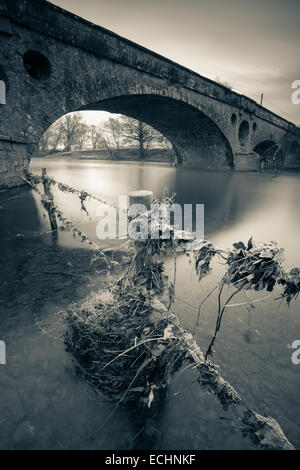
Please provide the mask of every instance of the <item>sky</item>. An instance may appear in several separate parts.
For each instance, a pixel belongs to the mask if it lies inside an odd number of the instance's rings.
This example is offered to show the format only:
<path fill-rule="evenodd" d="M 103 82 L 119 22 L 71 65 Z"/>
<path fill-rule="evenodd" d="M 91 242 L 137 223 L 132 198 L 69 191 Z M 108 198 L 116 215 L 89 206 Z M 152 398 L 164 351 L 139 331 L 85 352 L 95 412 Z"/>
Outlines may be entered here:
<path fill-rule="evenodd" d="M 300 104 L 292 104 L 292 81 L 300 80 L 300 0 L 83 0 L 52 0 L 53 3 L 86 19 L 154 51 L 206 77 L 229 83 L 233 90 L 245 95 L 259 102 L 261 93 L 264 94 L 263 105 L 274 112 L 300 126 Z M 90 112 L 84 116 L 90 124 L 97 120 L 94 112 Z M 101 122 L 103 117 L 98 115 Z"/>

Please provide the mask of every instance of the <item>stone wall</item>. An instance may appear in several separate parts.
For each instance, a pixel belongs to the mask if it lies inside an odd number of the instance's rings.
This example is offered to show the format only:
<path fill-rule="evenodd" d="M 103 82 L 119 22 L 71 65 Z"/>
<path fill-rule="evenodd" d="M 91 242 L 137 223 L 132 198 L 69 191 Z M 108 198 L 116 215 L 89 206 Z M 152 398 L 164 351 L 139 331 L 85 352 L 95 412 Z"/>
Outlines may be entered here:
<path fill-rule="evenodd" d="M 236 171 L 257 171 L 258 169 L 258 159 L 256 154 L 254 153 L 236 153 L 235 156 L 235 167 Z"/>
<path fill-rule="evenodd" d="M 20 176 L 22 175 L 24 170 L 28 168 L 29 161 L 28 156 L 27 150 L 27 146 L 26 142 L 22 141 L 14 141 L 7 137 L 0 135 L 0 187 L 12 187 L 24 184 L 24 182 Z"/>

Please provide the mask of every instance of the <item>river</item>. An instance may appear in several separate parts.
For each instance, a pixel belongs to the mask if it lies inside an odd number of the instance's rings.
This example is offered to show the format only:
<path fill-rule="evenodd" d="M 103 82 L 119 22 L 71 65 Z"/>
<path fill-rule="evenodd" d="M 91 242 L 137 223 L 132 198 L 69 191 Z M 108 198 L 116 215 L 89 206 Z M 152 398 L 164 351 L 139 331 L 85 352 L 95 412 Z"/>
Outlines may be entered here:
<path fill-rule="evenodd" d="M 233 415 L 223 410 L 214 396 L 198 386 L 191 371 L 187 370 L 175 375 L 170 388 L 169 396 L 157 417 L 141 436 L 131 410 L 119 409 L 108 419 L 111 412 L 110 403 L 86 384 L 64 346 L 62 336 L 64 325 L 58 312 L 66 308 L 71 302 L 98 288 L 101 276 L 93 271 L 89 263 L 89 253 L 85 246 L 74 240 L 69 233 L 61 232 L 57 242 L 53 242 L 37 196 L 29 190 L 17 189 L 1 193 L 0 203 L 1 227 L 0 339 L 6 341 L 7 365 L 0 365 L 0 449 L 130 449 L 150 447 L 160 449 L 252 449 L 252 444 L 242 437 L 237 429 Z M 31 165 L 32 172 L 40 172 L 41 167 L 46 166 L 49 175 L 79 189 L 85 189 L 107 200 L 117 202 L 119 196 L 138 189 L 151 189 L 157 197 L 167 188 L 170 193 L 176 192 L 176 202 L 205 204 L 205 237 L 223 249 L 240 240 L 247 241 L 251 236 L 260 241 L 274 240 L 285 249 L 287 269 L 300 265 L 300 194 L 299 173 L 284 173 L 274 179 L 271 174 L 196 171 L 182 168 L 178 169 L 162 164 L 100 161 L 33 159 Z M 249 407 L 264 415 L 276 418 L 289 439 L 300 450 L 300 367 L 291 363 L 291 343 L 300 337 L 300 323 L 299 298 L 288 307 L 276 299 L 276 291 L 268 298 L 256 303 L 254 310 L 244 305 L 227 309 L 215 347 L 213 361 L 219 364 L 222 374 L 239 392 Z M 212 274 L 199 283 L 186 257 L 179 255 L 177 263 L 176 298 L 174 308 L 186 328 L 194 329 L 198 305 L 219 278 L 223 268 L 214 262 Z M 67 215 L 96 242 L 96 203 L 88 203 L 89 218 L 82 212 L 77 198 L 54 191 L 55 200 Z M 216 325 L 216 298 L 211 296 L 201 314 L 196 340 L 204 351 Z M 246 291 L 239 303 L 266 295 Z M 101 240 L 101 247 L 109 247 L 110 243 Z M 167 261 L 167 269 L 171 272 L 174 265 Z"/>

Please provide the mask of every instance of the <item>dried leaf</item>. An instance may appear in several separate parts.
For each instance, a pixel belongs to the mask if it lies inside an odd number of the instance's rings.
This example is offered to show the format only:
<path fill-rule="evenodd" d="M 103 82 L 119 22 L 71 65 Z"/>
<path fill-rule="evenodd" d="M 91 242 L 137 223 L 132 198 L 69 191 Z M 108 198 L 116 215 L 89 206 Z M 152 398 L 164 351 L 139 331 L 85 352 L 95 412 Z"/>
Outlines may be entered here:
<path fill-rule="evenodd" d="M 246 250 L 246 248 L 243 242 L 241 241 L 237 242 L 239 243 L 235 243 L 233 244 L 234 248 L 238 249 L 237 250 L 239 249 Z"/>
<path fill-rule="evenodd" d="M 176 338 L 175 337 L 173 333 L 174 325 L 170 324 L 166 327 L 168 328 L 165 328 L 164 333 L 164 340 L 172 338 Z"/>
<path fill-rule="evenodd" d="M 247 249 L 247 250 L 251 250 L 253 247 L 253 237 L 251 236 L 252 237 L 248 240 Z"/>
<path fill-rule="evenodd" d="M 153 355 L 156 357 L 160 356 L 162 353 L 166 348 L 164 345 L 160 344 L 157 345 L 153 348 L 151 352 L 152 352 L 152 356 Z"/>

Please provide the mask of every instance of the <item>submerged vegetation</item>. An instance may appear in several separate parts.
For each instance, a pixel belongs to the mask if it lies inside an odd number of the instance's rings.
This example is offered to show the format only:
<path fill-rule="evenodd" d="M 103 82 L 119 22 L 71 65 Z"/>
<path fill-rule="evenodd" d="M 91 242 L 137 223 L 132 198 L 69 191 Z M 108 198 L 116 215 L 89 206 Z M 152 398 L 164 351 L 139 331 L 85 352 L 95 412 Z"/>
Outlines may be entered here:
<path fill-rule="evenodd" d="M 110 398 L 116 407 L 122 404 L 134 404 L 148 410 L 164 396 L 173 373 L 186 363 L 193 367 L 199 384 L 207 386 L 219 399 L 225 408 L 237 405 L 244 407 L 244 415 L 238 418 L 239 427 L 245 436 L 249 436 L 259 448 L 292 448 L 277 422 L 270 417 L 266 418 L 249 409 L 237 392 L 221 375 L 217 367 L 209 360 L 226 308 L 233 297 L 243 290 L 272 291 L 276 285 L 282 288 L 280 298 L 289 304 L 300 292 L 300 271 L 296 267 L 288 273 L 283 268 L 284 252 L 274 241 L 268 244 L 255 242 L 251 237 L 246 245 L 242 242 L 234 243 L 231 250 L 220 250 L 208 241 L 193 240 L 190 234 L 179 232 L 172 226 L 163 226 L 160 220 L 156 221 L 159 227 L 153 227 L 153 219 L 150 231 L 158 229 L 160 236 L 167 228 L 170 232 L 170 238 L 149 239 L 126 242 L 131 255 L 124 269 L 117 280 L 108 280 L 106 288 L 71 306 L 65 314 L 66 329 L 65 340 L 67 348 L 76 359 L 88 381 L 98 390 Z M 218 291 L 217 319 L 214 334 L 205 356 L 195 341 L 193 335 L 184 329 L 176 316 L 171 310 L 175 295 L 176 258 L 180 252 L 185 253 L 193 264 L 200 281 L 211 272 L 211 261 L 216 257 L 225 265 L 225 273 L 213 290 L 205 298 L 199 306 L 197 325 L 201 309 L 212 292 Z M 66 222 L 52 199 L 42 195 L 42 204 L 46 197 L 48 212 L 56 213 L 61 224 L 84 242 L 90 243 L 85 234 L 75 232 L 73 226 Z M 77 194 L 82 207 L 86 198 L 94 196 L 73 189 L 48 178 L 49 183 L 57 185 L 59 189 Z M 163 257 L 167 254 L 174 258 L 174 277 L 171 281 L 164 271 Z M 46 177 L 27 174 L 25 179 L 41 194 L 38 186 Z M 150 223 L 151 214 L 150 210 L 139 214 L 134 220 L 138 224 Z M 97 247 L 97 255 L 105 257 L 108 272 L 112 261 Z M 156 204 L 170 205 L 173 199 L 166 195 L 161 201 L 155 201 Z M 228 297 L 224 300 L 224 288 L 228 288 Z"/>

